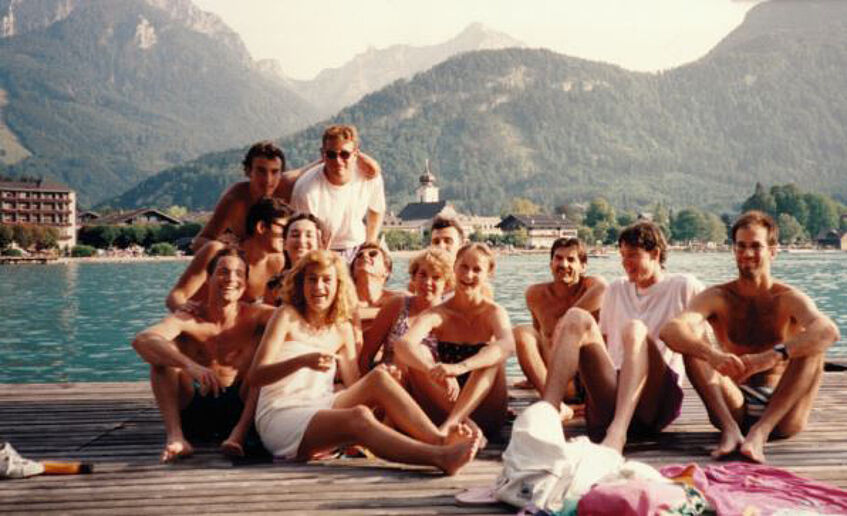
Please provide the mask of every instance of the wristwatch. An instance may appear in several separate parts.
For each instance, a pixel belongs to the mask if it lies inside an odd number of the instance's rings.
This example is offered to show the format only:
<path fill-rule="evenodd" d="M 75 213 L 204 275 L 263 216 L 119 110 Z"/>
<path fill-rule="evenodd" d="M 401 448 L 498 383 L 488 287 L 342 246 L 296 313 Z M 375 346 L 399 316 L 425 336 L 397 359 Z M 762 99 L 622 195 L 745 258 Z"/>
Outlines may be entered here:
<path fill-rule="evenodd" d="M 774 346 L 773 350 L 780 354 L 783 360 L 787 360 L 789 359 L 789 355 L 786 347 L 785 344 L 781 343 Z"/>

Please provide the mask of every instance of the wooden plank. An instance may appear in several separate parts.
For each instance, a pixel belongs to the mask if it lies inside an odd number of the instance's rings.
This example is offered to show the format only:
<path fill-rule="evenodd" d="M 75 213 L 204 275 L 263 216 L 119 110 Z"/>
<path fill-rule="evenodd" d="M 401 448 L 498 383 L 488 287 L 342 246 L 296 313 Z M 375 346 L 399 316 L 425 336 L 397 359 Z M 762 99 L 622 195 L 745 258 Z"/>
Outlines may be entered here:
<path fill-rule="evenodd" d="M 499 459 L 504 444 L 489 447 L 457 477 L 443 477 L 430 469 L 395 465 L 378 460 L 348 459 L 298 464 L 237 464 L 219 455 L 214 443 L 198 445 L 196 456 L 175 465 L 160 465 L 157 460 L 165 435 L 147 382 L 79 384 L 0 385 L 0 434 L 30 458 L 72 458 L 96 461 L 94 475 L 46 477 L 0 482 L 0 514 L 29 512 L 75 514 L 123 513 L 152 514 L 238 512 L 267 513 L 424 514 L 514 513 L 506 505 L 477 508 L 457 507 L 453 501 L 454 494 L 468 487 L 491 484 L 501 470 Z M 766 452 L 771 464 L 847 489 L 847 405 L 842 402 L 847 391 L 847 373 L 827 373 L 807 430 L 791 439 L 769 443 Z M 631 442 L 626 456 L 660 467 L 672 463 L 710 463 L 709 451 L 717 444 L 718 434 L 709 423 L 699 398 L 688 388 L 681 417 L 657 438 Z M 510 389 L 510 406 L 520 411 L 538 398 L 534 391 Z M 584 421 L 577 419 L 565 425 L 569 436 L 584 434 Z"/>

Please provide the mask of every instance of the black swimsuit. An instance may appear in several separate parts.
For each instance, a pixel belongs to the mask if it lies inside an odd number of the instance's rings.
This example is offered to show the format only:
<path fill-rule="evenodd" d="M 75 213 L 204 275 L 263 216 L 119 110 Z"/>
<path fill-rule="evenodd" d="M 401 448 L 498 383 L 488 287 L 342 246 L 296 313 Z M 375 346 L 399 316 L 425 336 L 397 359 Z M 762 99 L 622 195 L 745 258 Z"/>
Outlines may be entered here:
<path fill-rule="evenodd" d="M 437 357 L 438 361 L 448 364 L 453 364 L 458 363 L 470 357 L 475 355 L 488 344 L 484 343 L 475 344 L 465 343 L 458 343 L 443 341 L 438 341 L 437 346 Z M 466 373 L 456 378 L 463 387 L 468 378 L 470 373 Z"/>

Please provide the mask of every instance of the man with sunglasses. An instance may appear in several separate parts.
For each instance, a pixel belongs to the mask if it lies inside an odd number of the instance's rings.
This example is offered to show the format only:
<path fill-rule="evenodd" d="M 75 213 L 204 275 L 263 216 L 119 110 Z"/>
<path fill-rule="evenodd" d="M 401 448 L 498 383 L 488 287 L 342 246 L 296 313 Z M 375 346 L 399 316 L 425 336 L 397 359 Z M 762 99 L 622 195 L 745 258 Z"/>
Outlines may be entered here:
<path fill-rule="evenodd" d="M 296 210 L 311 213 L 323 221 L 330 232 L 330 249 L 339 253 L 351 263 L 359 246 L 365 242 L 376 242 L 381 229 L 385 207 L 384 189 L 382 176 L 367 177 L 357 166 L 359 151 L 357 129 L 352 125 L 334 125 L 327 128 L 323 135 L 321 153 L 323 161 L 302 174 L 294 185 L 291 202 Z"/>
<path fill-rule="evenodd" d="M 809 297 L 793 287 L 775 280 L 771 275 L 771 264 L 776 255 L 779 228 L 770 216 L 758 211 L 749 211 L 739 218 L 731 229 L 738 279 L 709 288 L 694 298 L 686 310 L 666 324 L 660 334 L 669 347 L 683 355 L 688 376 L 706 406 L 712 424 L 721 430 L 721 439 L 712 456 L 721 457 L 737 452 L 756 462 L 765 462 L 764 445 L 770 436 L 790 437 L 805 427 L 821 382 L 825 352 L 839 337 L 839 330 L 829 318 L 820 312 Z"/>
<path fill-rule="evenodd" d="M 250 302 L 263 300 L 268 280 L 283 270 L 285 263 L 283 251 L 283 233 L 286 222 L 291 213 L 287 205 L 278 199 L 265 197 L 251 207 L 247 213 L 244 231 L 245 236 L 237 246 L 244 254 L 250 269 L 250 275 L 246 285 L 243 300 Z M 176 311 L 192 299 L 205 299 L 208 278 L 207 267 L 215 255 L 227 246 L 223 242 L 213 240 L 206 243 L 196 254 L 166 299 L 166 305 L 172 311 Z"/>

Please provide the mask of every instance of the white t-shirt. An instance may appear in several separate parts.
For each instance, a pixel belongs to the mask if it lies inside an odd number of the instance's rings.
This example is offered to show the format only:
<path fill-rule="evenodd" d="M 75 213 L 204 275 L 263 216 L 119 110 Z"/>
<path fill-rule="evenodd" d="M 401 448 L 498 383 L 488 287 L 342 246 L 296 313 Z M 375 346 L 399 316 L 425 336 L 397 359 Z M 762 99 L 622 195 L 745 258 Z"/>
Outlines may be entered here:
<path fill-rule="evenodd" d="M 292 194 L 292 206 L 297 210 L 311 213 L 321 219 L 331 232 L 330 248 L 336 250 L 354 247 L 364 243 L 366 236 L 365 224 L 363 220 L 368 210 L 380 213 L 385 212 L 385 203 L 383 177 L 379 175 L 371 179 L 366 179 L 354 167 L 351 181 L 341 186 L 332 185 L 326 178 L 323 165 L 317 165 L 307 171 L 296 181 Z"/>
<path fill-rule="evenodd" d="M 640 320 L 647 326 L 649 336 L 655 341 L 666 364 L 677 373 L 681 381 L 685 376 L 683 357 L 669 348 L 659 339 L 659 333 L 664 324 L 683 311 L 694 296 L 705 289 L 704 285 L 691 274 L 665 273 L 663 279 L 640 293 L 636 293 L 636 285 L 625 277 L 613 281 L 606 291 L 600 313 L 599 323 L 601 332 L 605 335 L 608 352 L 616 369 L 620 369 L 623 362 L 623 350 L 621 333 L 627 322 L 635 319 Z"/>

